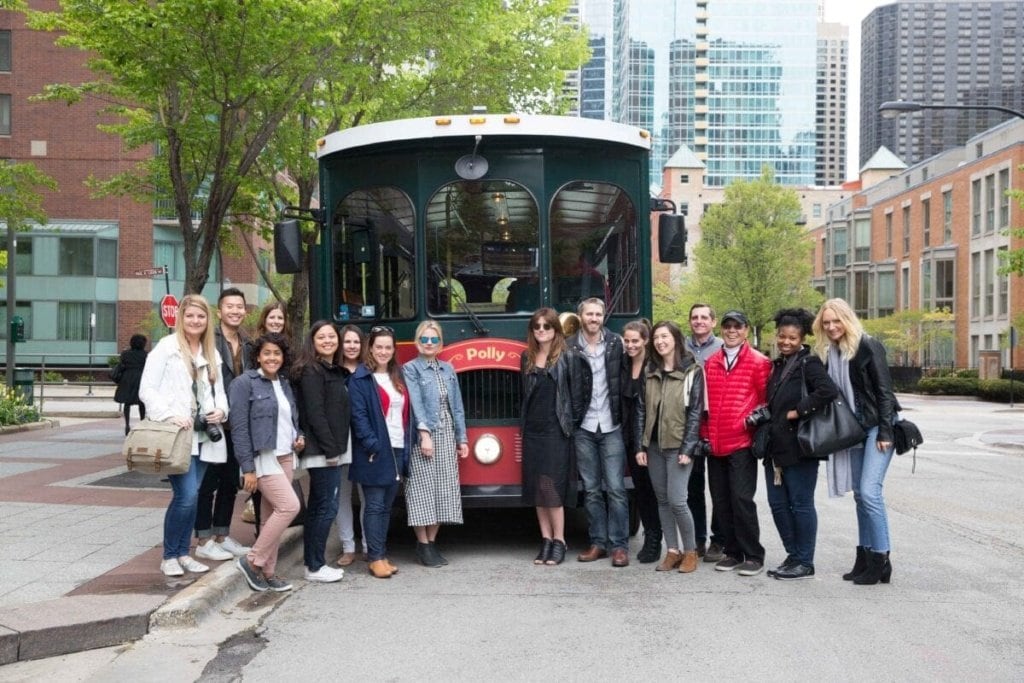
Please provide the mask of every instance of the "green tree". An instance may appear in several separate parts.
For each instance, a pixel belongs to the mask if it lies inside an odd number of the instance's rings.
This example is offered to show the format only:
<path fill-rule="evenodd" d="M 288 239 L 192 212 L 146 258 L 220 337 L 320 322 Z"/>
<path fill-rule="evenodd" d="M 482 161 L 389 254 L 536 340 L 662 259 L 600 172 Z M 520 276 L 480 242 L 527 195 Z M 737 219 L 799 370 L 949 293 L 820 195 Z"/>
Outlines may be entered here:
<path fill-rule="evenodd" d="M 557 96 L 567 70 L 576 68 L 588 58 L 585 35 L 565 21 L 569 0 L 462 0 L 446 3 L 427 3 L 420 0 L 372 1 L 355 5 L 344 24 L 336 27 L 339 50 L 333 54 L 325 71 L 330 74 L 297 102 L 294 110 L 277 129 L 265 155 L 260 159 L 259 185 L 251 195 L 272 200 L 274 204 L 310 208 L 316 195 L 318 176 L 316 160 L 309 155 L 319 137 L 346 128 L 396 118 L 469 112 L 473 105 L 483 105 L 491 111 L 560 111 L 564 105 Z M 299 329 L 308 299 L 308 262 L 301 273 L 294 275 L 288 307 L 293 329 Z M 318 232 L 310 222 L 306 226 L 307 245 L 316 242 Z M 281 301 L 286 299 L 275 289 L 266 273 L 263 278 Z"/>
<path fill-rule="evenodd" d="M 934 357 L 934 353 L 941 353 L 943 349 L 951 349 L 955 334 L 954 325 L 955 317 L 948 308 L 943 308 L 935 311 L 903 310 L 882 318 L 863 320 L 863 326 L 867 332 L 881 341 L 887 350 L 891 362 L 897 365 L 923 365 L 928 358 L 933 363 L 943 363 L 952 362 L 952 358 Z"/>
<path fill-rule="evenodd" d="M 42 206 L 43 198 L 39 191 L 43 189 L 55 189 L 57 186 L 55 181 L 30 163 L 8 163 L 0 162 L 0 221 L 3 221 L 8 235 L 13 231 L 25 230 L 32 223 L 45 224 L 48 218 Z M 0 250 L 0 256 L 3 260 L 0 267 L 5 270 L 8 262 L 8 252 Z"/>
<path fill-rule="evenodd" d="M 73 103 L 88 95 L 106 100 L 116 121 L 100 128 L 120 135 L 130 148 L 151 147 L 156 154 L 130 171 L 94 182 L 98 193 L 129 194 L 140 199 L 171 198 L 183 238 L 186 292 L 200 292 L 207 281 L 210 263 L 225 233 L 225 218 L 237 212 L 238 192 L 281 121 L 292 111 L 294 104 L 325 77 L 324 68 L 337 51 L 336 30 L 361 0 L 164 0 L 155 3 L 132 0 L 61 0 L 57 12 L 27 11 L 31 28 L 59 32 L 58 45 L 89 51 L 88 65 L 97 78 L 87 82 L 48 85 L 41 97 Z"/>
<path fill-rule="evenodd" d="M 822 298 L 810 285 L 812 244 L 803 228 L 797 223 L 802 211 L 795 191 L 778 185 L 770 168 L 765 167 L 760 178 L 750 181 L 736 181 L 726 188 L 724 201 L 711 207 L 702 217 L 702 240 L 693 248 L 696 264 L 692 295 L 707 301 L 721 314 L 730 308 L 741 309 L 750 320 L 755 345 L 759 344 L 762 329 L 779 308 L 799 306 L 814 308 Z"/>

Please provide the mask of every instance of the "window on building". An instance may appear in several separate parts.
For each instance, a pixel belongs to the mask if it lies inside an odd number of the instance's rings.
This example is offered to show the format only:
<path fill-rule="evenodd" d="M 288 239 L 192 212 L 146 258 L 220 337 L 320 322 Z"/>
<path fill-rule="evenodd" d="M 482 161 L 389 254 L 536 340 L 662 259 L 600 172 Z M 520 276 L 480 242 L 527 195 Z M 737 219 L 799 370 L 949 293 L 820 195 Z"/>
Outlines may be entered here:
<path fill-rule="evenodd" d="M 25 340 L 32 340 L 32 309 L 31 302 L 27 301 L 17 301 L 15 305 L 15 315 L 20 317 L 24 320 L 25 326 Z M 9 328 L 7 316 L 7 310 L 5 306 L 0 306 L 0 339 L 7 339 Z"/>
<path fill-rule="evenodd" d="M 92 302 L 59 302 L 58 306 L 57 339 L 63 341 L 88 341 L 90 332 L 90 316 L 92 312 Z"/>
<path fill-rule="evenodd" d="M 0 135 L 9 136 L 11 133 L 11 94 L 0 94 Z"/>
<path fill-rule="evenodd" d="M 833 298 L 840 298 L 847 299 L 847 278 L 844 276 L 834 277 L 832 282 Z"/>
<path fill-rule="evenodd" d="M 955 275 L 955 261 L 951 259 L 937 261 L 935 264 L 934 293 L 932 310 L 943 308 L 953 311 L 954 305 Z"/>
<path fill-rule="evenodd" d="M 868 318 L 870 309 L 869 294 L 869 284 L 870 274 L 864 270 L 853 274 L 853 296 L 852 303 L 855 313 L 861 318 Z"/>
<path fill-rule="evenodd" d="M 995 285 L 994 262 L 994 250 L 986 250 L 983 254 L 983 286 L 984 316 L 989 317 L 995 313 Z"/>
<path fill-rule="evenodd" d="M 910 268 L 905 266 L 901 271 L 901 290 L 900 294 L 901 298 L 901 310 L 909 310 L 910 306 Z"/>
<path fill-rule="evenodd" d="M 854 227 L 854 262 L 865 262 L 870 261 L 871 222 L 869 218 L 856 220 Z"/>
<path fill-rule="evenodd" d="M 995 183 L 996 179 L 994 175 L 988 175 L 985 180 L 985 219 L 984 228 L 985 232 L 992 232 L 995 228 L 995 211 L 996 201 L 995 194 L 996 190 Z"/>
<path fill-rule="evenodd" d="M 1010 204 L 1010 199 L 1007 193 L 1009 189 L 1009 169 L 1003 169 L 999 171 L 998 193 L 999 197 L 999 215 L 998 228 L 1005 229 L 1009 227 Z"/>
<path fill-rule="evenodd" d="M 815 218 L 820 218 L 822 215 L 822 205 L 819 203 L 814 203 L 812 207 L 812 216 Z"/>
<path fill-rule="evenodd" d="M 116 342 L 116 313 L 117 305 L 114 303 L 96 303 L 96 341 L 101 342 Z"/>
<path fill-rule="evenodd" d="M 117 277 L 117 241 L 110 239 L 99 239 L 97 244 L 96 277 Z"/>
<path fill-rule="evenodd" d="M 921 305 L 924 310 L 930 310 L 931 295 L 932 289 L 932 263 L 929 259 L 921 262 L 921 286 L 920 295 Z"/>
<path fill-rule="evenodd" d="M 903 249 L 902 253 L 905 255 L 909 254 L 910 250 L 910 206 L 905 206 L 902 210 L 902 237 Z"/>
<path fill-rule="evenodd" d="M 1007 316 L 1009 312 L 1008 300 L 1009 282 L 1009 274 L 1001 274 L 997 272 L 993 275 L 998 279 L 998 285 L 997 308 L 996 314 L 1001 317 Z M 1000 247 L 998 251 L 999 258 L 997 260 L 998 263 L 1004 263 L 1007 252 L 1007 247 Z"/>
<path fill-rule="evenodd" d="M 981 188 L 981 179 L 972 181 L 971 187 L 971 233 L 972 237 L 980 236 L 981 232 L 982 201 Z"/>
<path fill-rule="evenodd" d="M 19 235 L 17 238 L 15 261 L 16 275 L 32 275 L 32 238 L 26 235 Z M 7 251 L 6 237 L 0 237 L 0 251 Z"/>
<path fill-rule="evenodd" d="M 153 265 L 167 267 L 170 280 L 185 280 L 185 265 L 183 244 L 179 242 L 154 240 Z M 216 254 L 211 260 L 209 278 L 217 282 L 220 278 L 219 260 Z"/>
<path fill-rule="evenodd" d="M 979 252 L 971 253 L 971 269 L 970 278 L 971 300 L 971 318 L 978 318 L 982 316 L 981 303 L 981 281 L 982 277 L 981 266 L 981 255 Z"/>
<path fill-rule="evenodd" d="M 930 234 L 931 230 L 930 202 L 930 198 L 922 200 L 922 212 L 923 234 L 923 243 L 924 247 L 930 246 L 931 240 Z"/>
<path fill-rule="evenodd" d="M 891 272 L 882 272 L 876 274 L 877 282 L 877 317 L 883 317 L 891 315 L 895 312 L 896 297 L 895 286 L 895 273 Z"/>
<path fill-rule="evenodd" d="M 886 254 L 886 258 L 891 258 L 893 255 L 892 240 L 893 242 L 893 221 L 892 212 L 885 214 L 885 232 Z"/>
<path fill-rule="evenodd" d="M 10 72 L 12 69 L 11 30 L 0 30 L 0 72 Z"/>
<path fill-rule="evenodd" d="M 843 228 L 836 228 L 833 233 L 833 242 L 832 246 L 833 252 L 833 267 L 841 268 L 847 266 L 848 252 L 847 230 L 844 226 Z"/>
<path fill-rule="evenodd" d="M 688 184 L 690 180 L 689 175 L 687 174 L 681 174 L 680 177 L 680 183 L 683 184 Z"/>
<path fill-rule="evenodd" d="M 94 239 L 90 237 L 60 237 L 59 242 L 59 259 L 58 274 L 68 276 L 92 276 L 94 272 Z"/>
<path fill-rule="evenodd" d="M 943 192 L 943 243 L 949 243 L 952 239 L 953 211 L 952 190 Z"/>

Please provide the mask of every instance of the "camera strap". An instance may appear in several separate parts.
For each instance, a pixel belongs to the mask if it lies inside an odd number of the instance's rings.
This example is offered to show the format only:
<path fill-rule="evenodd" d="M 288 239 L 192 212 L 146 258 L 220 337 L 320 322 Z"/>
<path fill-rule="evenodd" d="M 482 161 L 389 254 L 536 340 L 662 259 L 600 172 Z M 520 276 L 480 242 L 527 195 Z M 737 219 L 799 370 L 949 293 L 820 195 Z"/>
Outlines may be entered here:
<path fill-rule="evenodd" d="M 767 398 L 765 405 L 769 407 L 777 392 L 796 368 L 796 366 L 803 363 L 803 358 L 795 358 L 788 361 L 788 362 L 771 393 Z"/>

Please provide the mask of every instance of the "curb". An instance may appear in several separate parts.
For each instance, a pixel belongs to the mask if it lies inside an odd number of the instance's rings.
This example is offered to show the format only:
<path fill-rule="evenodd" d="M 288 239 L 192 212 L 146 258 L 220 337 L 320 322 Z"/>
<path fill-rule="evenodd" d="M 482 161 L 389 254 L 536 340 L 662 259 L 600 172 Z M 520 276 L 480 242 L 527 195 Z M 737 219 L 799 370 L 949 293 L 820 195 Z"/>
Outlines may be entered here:
<path fill-rule="evenodd" d="M 0 434 L 7 434 L 24 432 L 45 429 L 57 428 L 61 425 L 58 420 L 52 420 L 45 417 L 39 421 L 17 425 L 0 426 Z M 66 418 L 71 416 L 62 416 Z"/>
<path fill-rule="evenodd" d="M 205 617 L 237 594 L 250 591 L 233 560 L 226 561 L 215 570 L 192 585 L 173 596 L 151 614 L 149 620 L 149 629 L 196 628 Z M 291 554 L 302 545 L 303 527 L 298 526 L 287 529 L 281 539 L 278 564 L 282 566 L 291 566 Z"/>

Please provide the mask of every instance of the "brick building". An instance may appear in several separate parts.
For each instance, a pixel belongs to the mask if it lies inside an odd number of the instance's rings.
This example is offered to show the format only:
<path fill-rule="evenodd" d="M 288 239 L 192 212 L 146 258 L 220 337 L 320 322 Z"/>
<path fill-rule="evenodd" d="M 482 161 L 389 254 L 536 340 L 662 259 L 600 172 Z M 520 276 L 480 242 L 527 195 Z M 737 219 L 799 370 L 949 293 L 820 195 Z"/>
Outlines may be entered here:
<path fill-rule="evenodd" d="M 134 276 L 137 269 L 168 265 L 170 292 L 180 298 L 184 287 L 184 264 L 181 235 L 174 217 L 161 203 L 139 203 L 128 197 L 93 198 L 85 182 L 91 176 L 102 179 L 131 168 L 149 153 L 148 149 L 128 150 L 118 136 L 98 131 L 97 124 L 114 122 L 103 110 L 105 102 L 88 98 L 75 105 L 30 101 L 50 83 L 92 80 L 82 52 L 54 46 L 55 35 L 28 30 L 20 13 L 0 10 L 0 159 L 32 163 L 57 181 L 58 190 L 45 193 L 44 207 L 50 221 L 18 235 L 15 255 L 17 311 L 26 321 L 26 343 L 18 345 L 18 362 L 36 366 L 45 353 L 50 365 L 86 364 L 90 347 L 90 322 L 95 317 L 93 357 L 98 365 L 120 350 L 165 293 L 164 279 Z M 215 258 L 204 294 L 214 301 L 222 285 L 239 286 L 253 305 L 267 296 L 260 286 L 256 268 L 243 248 L 238 258 Z M 29 4 L 38 9 L 57 9 L 54 0 L 34 0 Z M 6 313 L 0 306 L 0 337 L 7 334 Z M 7 229 L 0 217 L 0 236 Z"/>

